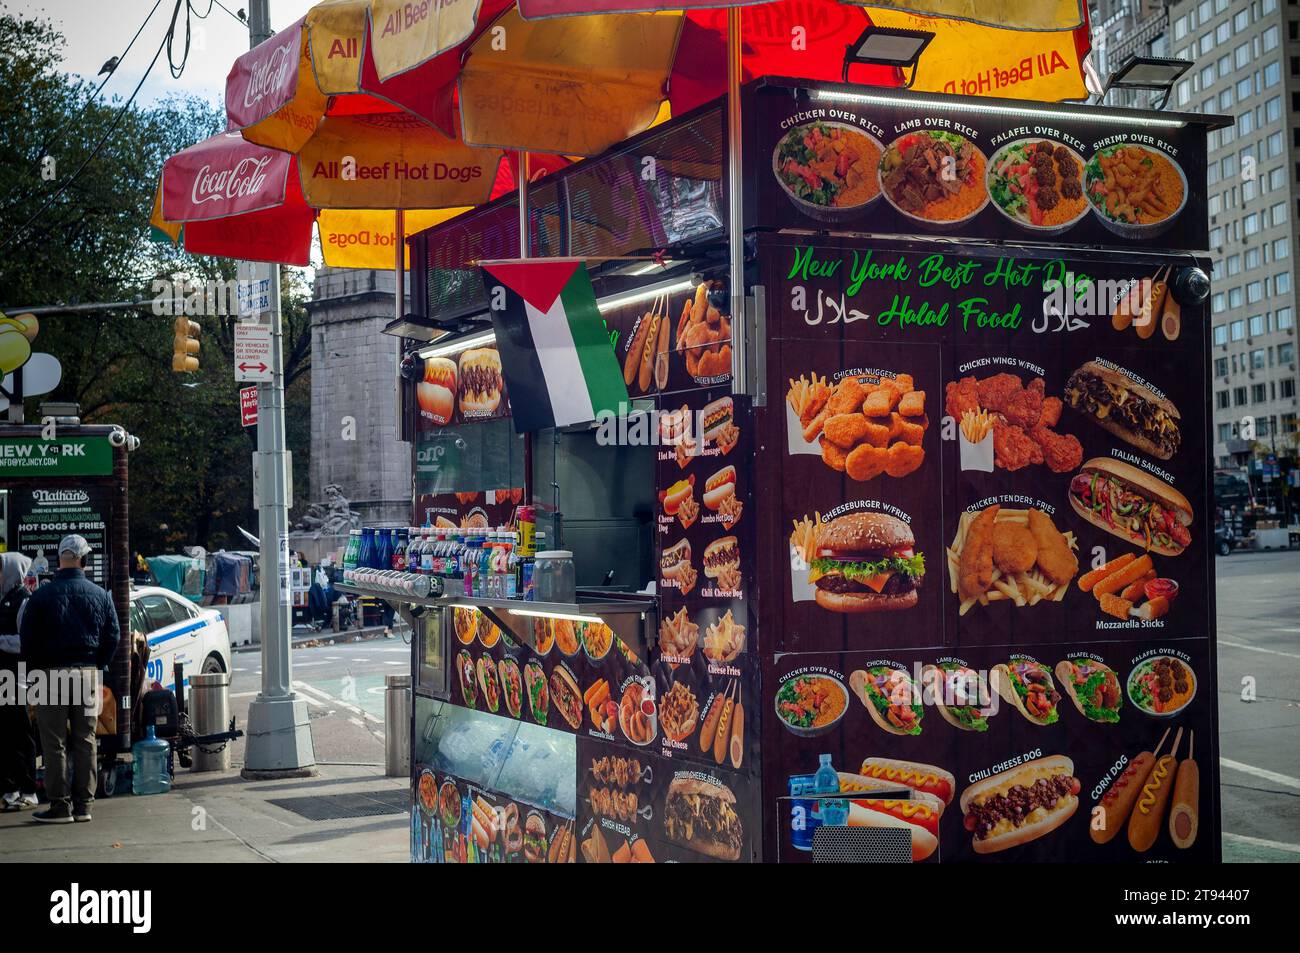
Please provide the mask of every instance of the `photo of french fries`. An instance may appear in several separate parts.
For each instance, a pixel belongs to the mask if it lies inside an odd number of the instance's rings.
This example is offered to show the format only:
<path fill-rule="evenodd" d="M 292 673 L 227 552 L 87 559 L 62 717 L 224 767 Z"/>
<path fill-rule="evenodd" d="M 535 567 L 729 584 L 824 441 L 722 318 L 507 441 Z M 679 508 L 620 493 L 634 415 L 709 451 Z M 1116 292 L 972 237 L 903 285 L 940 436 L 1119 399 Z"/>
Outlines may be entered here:
<path fill-rule="evenodd" d="M 960 599 L 959 615 L 963 616 L 976 604 L 987 605 L 993 602 L 1008 601 L 1018 607 L 1030 607 L 1045 601 L 1061 602 L 1078 570 L 1078 542 L 1072 532 L 1061 533 L 1048 514 L 1036 508 L 1010 509 L 994 505 L 977 512 L 965 512 L 960 517 L 956 536 L 946 552 L 951 592 Z"/>
<path fill-rule="evenodd" d="M 926 392 L 915 389 L 911 375 L 846 375 L 834 384 L 816 372 L 790 379 L 786 399 L 793 416 L 787 416 L 790 453 L 818 452 L 827 466 L 863 483 L 884 474 L 898 478 L 911 474 L 924 463 L 925 453 L 922 443 L 930 422 L 925 410 Z"/>
<path fill-rule="evenodd" d="M 1158 577 L 1151 554 L 1129 552 L 1116 557 L 1080 577 L 1078 584 L 1080 590 L 1094 595 L 1102 612 L 1122 621 L 1136 620 L 1151 621 L 1164 617 L 1179 592 L 1178 583 L 1171 579 Z"/>
<path fill-rule="evenodd" d="M 817 527 L 821 522 L 820 512 L 815 512 L 811 518 L 807 517 L 797 520 L 792 520 L 793 530 L 790 537 L 790 552 L 792 569 L 796 571 L 804 571 L 808 570 L 815 555 Z"/>

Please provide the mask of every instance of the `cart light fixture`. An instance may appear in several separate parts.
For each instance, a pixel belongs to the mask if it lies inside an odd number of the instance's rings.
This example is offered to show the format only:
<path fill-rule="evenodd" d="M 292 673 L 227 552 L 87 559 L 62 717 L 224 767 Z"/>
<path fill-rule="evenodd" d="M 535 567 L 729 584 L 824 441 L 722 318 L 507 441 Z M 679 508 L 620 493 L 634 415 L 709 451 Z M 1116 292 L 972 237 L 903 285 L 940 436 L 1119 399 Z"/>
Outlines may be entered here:
<path fill-rule="evenodd" d="M 484 346 L 495 342 L 495 331 L 489 331 L 478 334 L 459 338 L 452 342 L 422 349 L 417 352 L 417 356 L 422 359 L 437 357 L 470 348 Z"/>
<path fill-rule="evenodd" d="M 512 615 L 532 617 L 553 618 L 597 624 L 603 624 L 603 619 L 597 616 L 537 610 L 509 608 L 507 611 Z"/>
<path fill-rule="evenodd" d="M 868 26 L 853 44 L 846 47 L 842 77 L 844 82 L 848 82 L 849 68 L 856 63 L 887 66 L 901 69 L 910 68 L 911 72 L 904 87 L 909 88 L 913 85 L 920 56 L 936 34 L 926 31 Z"/>
<path fill-rule="evenodd" d="M 450 332 L 445 328 L 440 327 L 434 322 L 422 315 L 411 313 L 407 313 L 385 325 L 383 333 L 394 336 L 413 339 L 424 342 L 434 342 L 444 337 Z"/>
<path fill-rule="evenodd" d="M 1049 108 L 1006 106 L 995 105 L 991 99 L 983 98 L 966 101 L 909 96 L 905 98 L 881 94 L 852 92 L 829 89 L 812 89 L 809 98 L 818 101 L 895 106 L 904 105 L 931 108 L 941 112 L 968 112 L 1042 119 L 1053 119 L 1159 128 L 1183 128 L 1188 124 L 1182 119 L 1164 119 L 1147 114 L 1125 115 L 1110 111 L 1083 109 L 1076 111 L 1056 110 Z"/>
<path fill-rule="evenodd" d="M 695 284 L 689 279 L 681 279 L 675 281 L 663 282 L 637 290 L 613 295 L 599 299 L 597 303 L 598 309 L 601 313 L 633 304 L 640 301 L 649 300 L 665 294 L 670 294 L 693 288 Z"/>
<path fill-rule="evenodd" d="M 1167 103 L 1174 84 L 1184 73 L 1194 65 L 1191 60 L 1150 57 L 1131 55 L 1121 65 L 1107 80 L 1106 91 L 1113 89 L 1143 89 L 1160 91 L 1162 95 L 1157 109 L 1163 109 Z"/>

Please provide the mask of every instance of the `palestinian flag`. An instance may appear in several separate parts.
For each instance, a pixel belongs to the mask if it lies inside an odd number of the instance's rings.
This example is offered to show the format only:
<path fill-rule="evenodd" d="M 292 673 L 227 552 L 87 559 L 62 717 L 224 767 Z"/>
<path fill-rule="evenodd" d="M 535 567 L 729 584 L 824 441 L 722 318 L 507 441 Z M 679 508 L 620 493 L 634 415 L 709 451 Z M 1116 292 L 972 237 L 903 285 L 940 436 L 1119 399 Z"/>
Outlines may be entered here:
<path fill-rule="evenodd" d="M 512 415 L 518 432 L 592 422 L 602 410 L 617 414 L 620 403 L 629 401 L 626 385 L 597 304 L 585 263 L 575 259 L 487 261 L 481 265 L 504 375 L 511 398 Z"/>

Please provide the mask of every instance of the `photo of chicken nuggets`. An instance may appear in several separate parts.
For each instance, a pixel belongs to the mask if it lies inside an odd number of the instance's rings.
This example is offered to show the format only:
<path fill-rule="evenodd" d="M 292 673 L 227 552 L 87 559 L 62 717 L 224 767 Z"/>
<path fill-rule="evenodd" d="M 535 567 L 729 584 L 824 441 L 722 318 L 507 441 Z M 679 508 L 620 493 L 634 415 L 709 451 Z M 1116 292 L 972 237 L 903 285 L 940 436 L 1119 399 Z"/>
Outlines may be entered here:
<path fill-rule="evenodd" d="M 821 411 L 813 417 L 803 430 L 803 437 L 806 442 L 810 443 L 821 434 L 824 423 L 828 416 L 829 412 L 827 408 L 823 407 Z"/>
<path fill-rule="evenodd" d="M 829 399 L 827 406 L 832 415 L 858 413 L 867 395 L 867 391 L 856 377 L 845 377 L 836 386 Z"/>
<path fill-rule="evenodd" d="M 863 413 L 870 417 L 885 417 L 889 415 L 899 401 L 899 396 L 893 387 L 882 386 L 870 392 L 863 404 Z"/>
<path fill-rule="evenodd" d="M 915 389 L 912 375 L 903 373 L 895 376 L 894 382 L 899 390 L 900 394 L 905 394 Z"/>
<path fill-rule="evenodd" d="M 893 414 L 890 424 L 878 423 L 871 419 L 859 415 L 859 419 L 866 423 L 865 442 L 875 447 L 886 448 L 898 435 L 900 427 L 892 421 L 896 418 L 901 421 L 897 414 Z"/>
<path fill-rule="evenodd" d="M 820 440 L 822 451 L 822 459 L 826 465 L 839 472 L 845 472 L 847 453 L 837 446 L 823 435 Z"/>
<path fill-rule="evenodd" d="M 913 417 L 924 414 L 925 396 L 925 391 L 912 390 L 903 394 L 898 404 L 898 413 L 904 416 Z"/>
<path fill-rule="evenodd" d="M 833 415 L 827 417 L 823 426 L 823 435 L 830 441 L 847 451 L 866 439 L 867 429 L 871 424 L 862 414 L 854 412 Z"/>
<path fill-rule="evenodd" d="M 912 423 L 902 418 L 899 428 L 898 438 L 904 443 L 920 447 L 925 433 L 925 427 L 916 423 Z"/>
<path fill-rule="evenodd" d="M 900 478 L 909 474 L 918 469 L 924 460 L 925 453 L 923 448 L 902 442 L 897 442 L 888 449 L 885 467 L 885 471 L 890 477 Z"/>
<path fill-rule="evenodd" d="M 849 453 L 845 462 L 845 472 L 852 479 L 863 482 L 873 479 L 885 471 L 889 451 L 863 443 Z"/>

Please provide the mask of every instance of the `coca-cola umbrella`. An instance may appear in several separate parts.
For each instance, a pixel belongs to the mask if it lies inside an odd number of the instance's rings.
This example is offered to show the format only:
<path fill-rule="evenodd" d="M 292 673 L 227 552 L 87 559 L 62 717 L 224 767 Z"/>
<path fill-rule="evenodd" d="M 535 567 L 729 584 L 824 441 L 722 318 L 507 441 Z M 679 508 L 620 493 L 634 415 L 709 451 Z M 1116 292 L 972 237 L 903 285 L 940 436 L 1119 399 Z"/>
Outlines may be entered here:
<path fill-rule="evenodd" d="M 313 221 L 317 225 L 324 263 L 337 267 L 392 268 L 395 264 L 396 235 L 393 210 L 374 209 L 317 211 L 307 204 L 300 189 L 296 156 L 247 142 L 238 133 L 222 133 L 172 155 L 164 164 L 150 222 L 156 233 L 184 246 L 191 253 L 304 266 L 309 264 Z M 465 209 L 415 209 L 405 212 L 405 234 L 433 226 Z"/>

